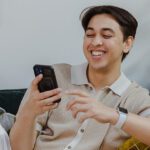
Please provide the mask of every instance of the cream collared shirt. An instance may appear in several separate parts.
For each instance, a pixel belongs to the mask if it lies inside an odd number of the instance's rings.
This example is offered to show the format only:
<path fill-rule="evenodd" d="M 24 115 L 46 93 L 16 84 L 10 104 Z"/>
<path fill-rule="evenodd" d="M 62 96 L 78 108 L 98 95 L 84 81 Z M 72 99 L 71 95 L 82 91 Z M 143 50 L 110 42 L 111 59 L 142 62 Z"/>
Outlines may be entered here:
<path fill-rule="evenodd" d="M 97 150 L 103 142 L 105 136 L 109 143 L 103 145 L 109 145 L 112 149 L 116 149 L 117 144 L 112 144 L 113 139 L 120 138 L 124 139 L 123 135 L 122 135 L 121 131 L 113 132 L 113 128 L 108 133 L 109 125 L 101 124 L 89 119 L 84 122 L 83 124 L 79 124 L 77 120 L 73 119 L 71 113 L 65 110 L 66 105 L 73 97 L 69 97 L 67 98 L 63 98 L 57 109 L 51 112 L 48 112 L 42 115 L 37 118 L 37 125 L 36 129 L 41 132 L 36 141 L 35 150 L 47 150 L 51 149 L 60 150 L 74 149 L 83 150 L 83 149 L 90 150 Z M 113 103 L 117 103 L 116 99 L 119 99 L 128 89 L 127 93 L 131 93 L 129 89 L 135 89 L 135 85 L 132 86 L 132 84 L 125 75 L 121 73 L 120 77 L 110 86 L 103 89 L 97 92 L 94 89 L 87 79 L 86 73 L 87 67 L 87 63 L 76 66 L 72 66 L 65 64 L 60 64 L 54 65 L 54 69 L 56 74 L 56 78 L 58 82 L 58 86 L 64 90 L 73 89 L 78 89 L 83 90 L 89 93 L 99 101 L 101 101 L 105 104 L 111 107 L 115 107 Z M 141 109 L 137 108 L 133 110 L 141 113 L 145 115 L 145 111 L 150 117 L 149 105 L 146 110 L 147 101 Z M 143 98 L 143 95 L 147 97 L 145 90 L 142 89 L 141 97 Z M 47 129 L 50 129 L 48 133 L 46 135 Z M 129 100 L 134 98 L 129 96 Z M 116 142 L 120 145 L 120 141 Z M 137 103 L 139 101 L 137 98 Z M 110 139 L 111 137 L 111 141 L 109 141 Z M 137 89 L 141 90 L 140 88 Z"/>

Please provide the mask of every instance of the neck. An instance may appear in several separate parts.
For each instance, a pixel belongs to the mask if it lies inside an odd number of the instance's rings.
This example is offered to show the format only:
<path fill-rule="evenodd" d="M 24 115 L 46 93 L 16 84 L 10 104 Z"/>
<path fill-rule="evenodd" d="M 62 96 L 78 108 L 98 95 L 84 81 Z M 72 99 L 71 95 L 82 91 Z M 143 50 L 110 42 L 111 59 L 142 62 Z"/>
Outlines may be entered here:
<path fill-rule="evenodd" d="M 87 71 L 89 81 L 94 87 L 97 91 L 98 90 L 105 87 L 106 86 L 110 86 L 113 82 L 117 80 L 120 75 L 120 67 L 116 68 L 116 69 L 114 68 L 110 70 L 108 69 L 109 70 L 104 69 L 106 70 L 101 70 L 95 69 L 89 66 L 88 69 L 88 73 Z"/>

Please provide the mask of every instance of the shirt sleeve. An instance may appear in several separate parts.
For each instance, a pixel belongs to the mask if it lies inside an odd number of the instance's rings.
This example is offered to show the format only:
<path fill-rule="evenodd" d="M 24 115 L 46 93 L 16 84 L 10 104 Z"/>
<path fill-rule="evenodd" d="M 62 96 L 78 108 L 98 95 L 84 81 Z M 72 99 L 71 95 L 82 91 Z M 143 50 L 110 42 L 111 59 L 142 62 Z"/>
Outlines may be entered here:
<path fill-rule="evenodd" d="M 150 108 L 147 109 L 142 112 L 138 114 L 141 116 L 146 117 L 150 117 Z"/>
<path fill-rule="evenodd" d="M 150 117 L 150 96 L 147 94 L 146 94 L 142 96 L 141 101 L 139 104 L 139 108 L 138 106 L 139 110 L 138 115 L 142 116 L 143 117 Z"/>
<path fill-rule="evenodd" d="M 131 89 L 130 93 L 127 99 L 126 100 L 125 105 L 128 107 L 125 107 L 129 110 L 128 111 L 144 117 L 150 117 L 150 98 L 149 91 L 147 89 L 143 88 L 140 86 L 136 84 L 134 85 L 137 85 L 133 87 L 133 90 Z"/>

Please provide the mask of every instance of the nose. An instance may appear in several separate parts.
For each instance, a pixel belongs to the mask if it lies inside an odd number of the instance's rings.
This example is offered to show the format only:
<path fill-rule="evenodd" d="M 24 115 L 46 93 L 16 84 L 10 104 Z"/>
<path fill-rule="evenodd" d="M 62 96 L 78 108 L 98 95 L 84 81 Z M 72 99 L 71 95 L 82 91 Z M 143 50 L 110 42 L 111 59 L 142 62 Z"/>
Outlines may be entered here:
<path fill-rule="evenodd" d="M 101 46 L 103 43 L 102 38 L 99 36 L 95 36 L 95 38 L 93 38 L 92 43 L 94 46 Z"/>

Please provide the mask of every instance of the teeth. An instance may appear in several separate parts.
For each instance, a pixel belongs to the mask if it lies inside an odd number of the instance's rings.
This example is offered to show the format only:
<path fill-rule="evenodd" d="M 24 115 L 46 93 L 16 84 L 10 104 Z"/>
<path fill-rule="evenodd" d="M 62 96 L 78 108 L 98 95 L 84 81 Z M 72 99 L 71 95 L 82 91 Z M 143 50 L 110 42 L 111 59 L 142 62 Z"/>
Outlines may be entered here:
<path fill-rule="evenodd" d="M 91 52 L 93 56 L 100 56 L 105 53 L 101 51 L 93 51 Z"/>

